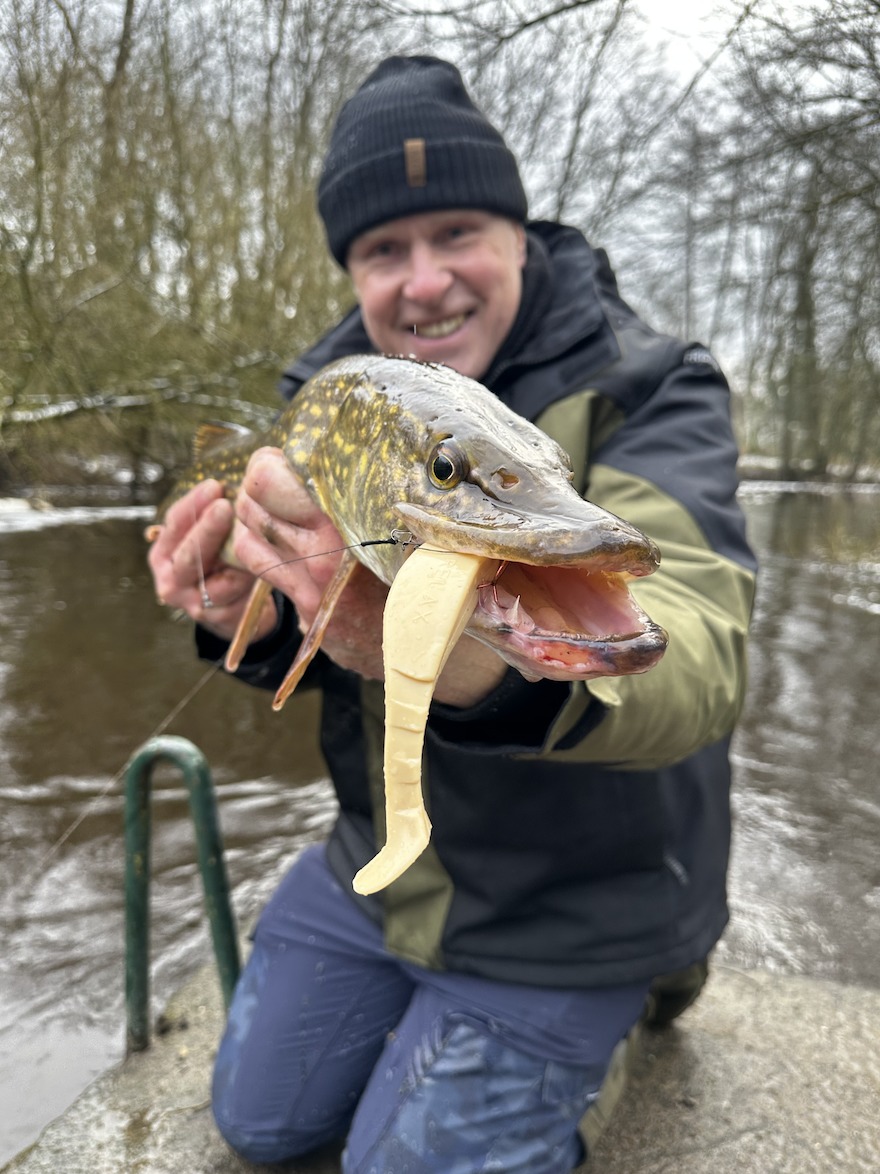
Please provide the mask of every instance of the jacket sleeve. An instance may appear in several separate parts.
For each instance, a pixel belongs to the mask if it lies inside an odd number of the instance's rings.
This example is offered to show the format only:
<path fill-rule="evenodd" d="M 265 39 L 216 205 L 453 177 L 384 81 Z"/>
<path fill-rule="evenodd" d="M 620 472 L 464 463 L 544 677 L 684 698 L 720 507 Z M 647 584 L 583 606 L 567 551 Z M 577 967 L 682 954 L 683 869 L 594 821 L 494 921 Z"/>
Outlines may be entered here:
<path fill-rule="evenodd" d="M 756 563 L 746 541 L 744 520 L 736 500 L 736 449 L 729 416 L 729 391 L 713 360 L 681 363 L 645 400 L 626 415 L 594 396 L 589 411 L 594 435 L 588 446 L 585 492 L 591 501 L 643 529 L 661 548 L 661 565 L 654 574 L 629 585 L 646 614 L 666 629 L 670 640 L 664 658 L 646 674 L 571 683 L 559 705 L 558 682 L 504 683 L 507 692 L 483 703 L 497 710 L 491 729 L 478 711 L 442 715 L 436 732 L 450 740 L 482 743 L 481 749 L 645 770 L 675 762 L 730 733 L 741 709 L 745 687 L 747 631 L 753 599 Z M 535 702 L 535 721 L 504 739 L 504 711 L 513 712 L 529 689 Z M 539 734 L 534 725 L 539 718 L 545 723 Z"/>

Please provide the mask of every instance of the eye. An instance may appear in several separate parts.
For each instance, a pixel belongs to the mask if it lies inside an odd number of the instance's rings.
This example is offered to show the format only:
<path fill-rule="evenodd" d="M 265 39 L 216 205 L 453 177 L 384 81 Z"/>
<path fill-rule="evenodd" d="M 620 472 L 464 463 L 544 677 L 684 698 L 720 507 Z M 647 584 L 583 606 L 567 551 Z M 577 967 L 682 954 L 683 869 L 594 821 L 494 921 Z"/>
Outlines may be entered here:
<path fill-rule="evenodd" d="M 465 477 L 467 470 L 467 465 L 463 452 L 456 444 L 446 441 L 437 445 L 430 455 L 427 465 L 427 471 L 430 479 L 437 488 L 447 490 L 455 487 Z"/>
<path fill-rule="evenodd" d="M 454 242 L 460 239 L 466 235 L 468 231 L 466 226 L 458 223 L 448 226 L 444 231 L 443 238 L 447 241 Z"/>

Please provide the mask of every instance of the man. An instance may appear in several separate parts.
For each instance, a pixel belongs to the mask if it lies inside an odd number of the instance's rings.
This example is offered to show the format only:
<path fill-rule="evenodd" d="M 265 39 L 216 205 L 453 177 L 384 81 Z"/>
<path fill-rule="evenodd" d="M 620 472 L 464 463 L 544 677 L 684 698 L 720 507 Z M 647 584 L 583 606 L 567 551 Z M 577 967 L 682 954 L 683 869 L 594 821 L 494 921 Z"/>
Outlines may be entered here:
<path fill-rule="evenodd" d="M 364 572 L 346 591 L 307 680 L 324 691 L 322 742 L 341 810 L 329 844 L 301 855 L 267 906 L 235 998 L 215 1069 L 214 1114 L 226 1139 L 251 1161 L 285 1161 L 332 1139 L 347 1138 L 342 1169 L 360 1172 L 570 1171 L 585 1155 L 577 1125 L 596 1098 L 614 1050 L 650 1003 L 655 1019 L 667 1020 L 694 998 L 726 920 L 725 879 L 730 832 L 728 742 L 744 693 L 744 649 L 755 569 L 735 498 L 735 460 L 726 382 L 706 349 L 654 333 L 622 301 L 606 258 L 572 228 L 526 221 L 526 201 L 515 162 L 498 133 L 472 104 L 454 67 L 432 57 L 390 58 L 378 67 L 340 113 L 319 186 L 319 204 L 332 254 L 350 273 L 359 305 L 285 374 L 287 396 L 324 363 L 346 354 L 383 351 L 443 362 L 485 383 L 508 404 L 555 436 L 572 456 L 578 486 L 591 500 L 643 528 L 662 548 L 663 565 L 644 585 L 646 611 L 669 631 L 669 650 L 647 675 L 587 683 L 527 682 L 475 640 L 460 640 L 437 686 L 426 738 L 424 782 L 434 827 L 432 845 L 415 866 L 378 898 L 354 896 L 350 878 L 375 852 L 371 794 L 381 795 L 381 612 L 387 588 Z M 269 688 L 278 684 L 336 566 L 340 538 L 273 449 L 253 456 L 237 506 L 235 554 L 247 571 L 225 567 L 218 554 L 234 518 L 216 483 L 201 485 L 173 509 L 150 554 L 158 595 L 197 620 L 200 653 L 213 659 L 223 654 L 255 574 L 264 570 L 275 590 L 238 676 Z M 653 981 L 674 972 L 665 992 Z"/>

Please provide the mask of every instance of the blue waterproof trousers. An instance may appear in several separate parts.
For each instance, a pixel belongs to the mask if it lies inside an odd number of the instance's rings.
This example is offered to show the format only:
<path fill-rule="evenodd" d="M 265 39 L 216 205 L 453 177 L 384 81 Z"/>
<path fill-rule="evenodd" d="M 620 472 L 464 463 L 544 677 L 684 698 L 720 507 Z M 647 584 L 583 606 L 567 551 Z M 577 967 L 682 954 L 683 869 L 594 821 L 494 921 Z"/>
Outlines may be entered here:
<path fill-rule="evenodd" d="M 589 991 L 500 983 L 465 975 L 429 971 L 402 961 L 384 950 L 381 929 L 364 915 L 328 869 L 322 848 L 312 848 L 299 857 L 268 904 L 255 931 L 254 948 L 237 987 L 214 1071 L 213 1108 L 219 1129 L 231 1146 L 252 1162 L 273 1163 L 295 1158 L 331 1140 L 346 1138 L 343 1174 L 474 1174 L 478 1171 L 530 1174 L 566 1174 L 584 1158 L 577 1123 L 597 1095 L 615 1046 L 640 1016 L 649 983 Z"/>

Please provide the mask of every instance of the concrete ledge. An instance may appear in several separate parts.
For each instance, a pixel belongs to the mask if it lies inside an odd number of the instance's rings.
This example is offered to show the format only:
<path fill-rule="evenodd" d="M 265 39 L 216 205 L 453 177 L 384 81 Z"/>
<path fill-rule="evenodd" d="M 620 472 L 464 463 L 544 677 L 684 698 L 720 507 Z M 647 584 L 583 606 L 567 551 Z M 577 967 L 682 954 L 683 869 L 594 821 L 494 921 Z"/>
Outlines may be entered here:
<path fill-rule="evenodd" d="M 802 978 L 731 970 L 716 970 L 699 1002 L 671 1028 L 661 1032 L 643 1031 L 633 1061 L 627 1090 L 587 1169 L 593 1174 L 866 1174 L 880 1170 L 880 992 Z"/>
<path fill-rule="evenodd" d="M 808 979 L 718 968 L 700 1000 L 675 1026 L 662 1032 L 642 1031 L 630 1051 L 630 1080 L 610 1126 L 584 1170 L 596 1174 L 870 1174 L 880 1170 L 880 992 Z M 215 1130 L 208 1102 L 211 1061 L 221 1028 L 222 1009 L 213 971 L 205 970 L 182 991 L 167 1012 L 171 1027 L 147 1052 L 133 1056 L 95 1082 L 64 1115 L 49 1126 L 34 1145 L 2 1168 L 6 1174 L 117 1174 L 136 1170 L 151 1174 L 231 1174 L 258 1169 L 232 1155 Z M 295 1167 L 297 1174 L 337 1174 L 337 1154 L 325 1153 Z"/>

